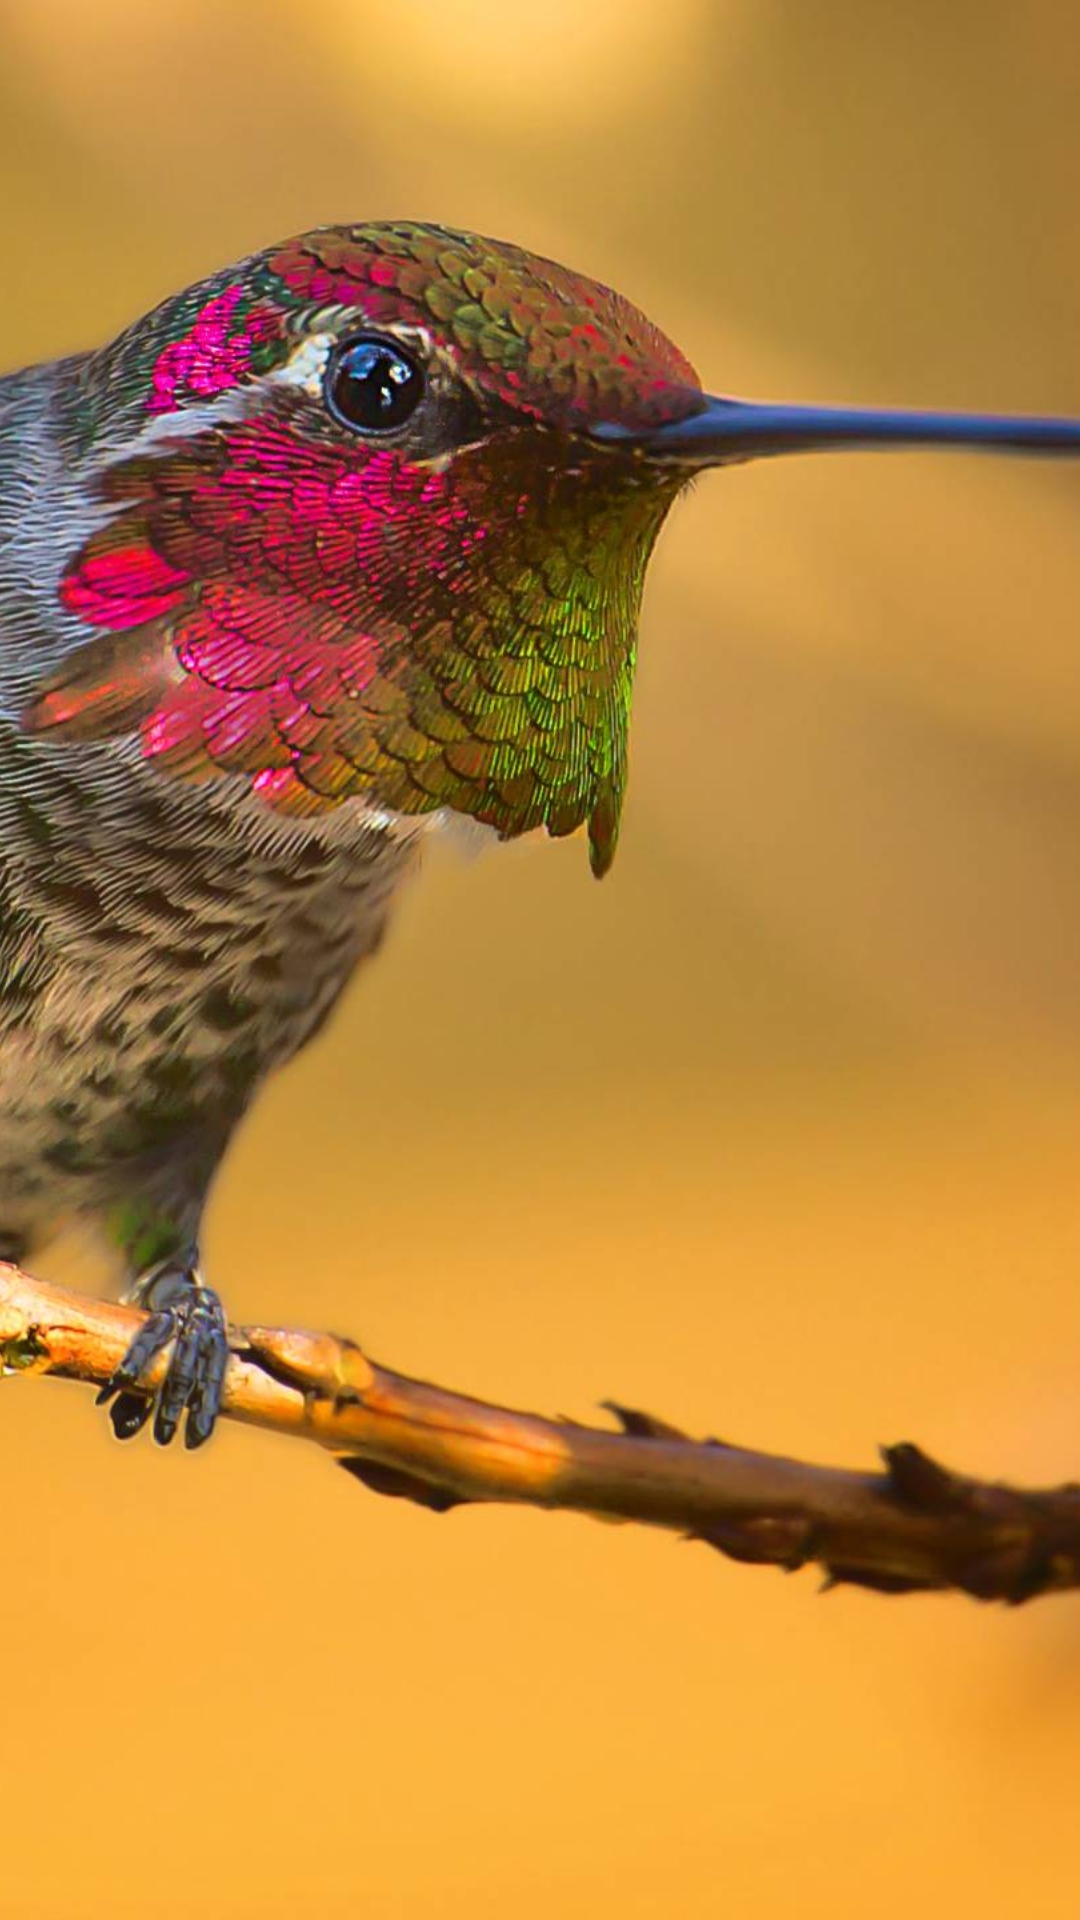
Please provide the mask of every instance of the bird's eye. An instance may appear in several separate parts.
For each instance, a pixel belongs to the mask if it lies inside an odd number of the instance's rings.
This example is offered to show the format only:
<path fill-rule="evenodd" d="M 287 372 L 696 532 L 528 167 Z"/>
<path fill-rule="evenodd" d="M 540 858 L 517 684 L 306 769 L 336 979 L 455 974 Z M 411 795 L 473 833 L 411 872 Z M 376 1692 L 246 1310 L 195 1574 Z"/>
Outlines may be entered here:
<path fill-rule="evenodd" d="M 387 433 L 404 425 L 415 412 L 424 394 L 425 383 L 421 367 L 392 340 L 374 335 L 352 340 L 336 350 L 326 374 L 326 398 L 331 411 L 343 424 L 365 433 Z"/>

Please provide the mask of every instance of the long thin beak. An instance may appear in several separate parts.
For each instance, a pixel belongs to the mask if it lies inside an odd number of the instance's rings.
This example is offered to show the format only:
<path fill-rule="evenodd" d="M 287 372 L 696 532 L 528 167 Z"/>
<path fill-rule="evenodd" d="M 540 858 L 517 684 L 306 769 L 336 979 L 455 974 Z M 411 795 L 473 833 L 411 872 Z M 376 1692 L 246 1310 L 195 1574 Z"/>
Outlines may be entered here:
<path fill-rule="evenodd" d="M 869 449 L 887 447 L 952 446 L 1053 455 L 1080 455 L 1080 421 L 1065 418 L 824 407 L 758 403 L 695 394 L 699 407 L 684 418 L 648 429 L 630 429 L 608 422 L 592 428 L 593 437 L 608 444 L 623 444 L 652 462 L 701 468 L 767 456 L 835 448 Z"/>

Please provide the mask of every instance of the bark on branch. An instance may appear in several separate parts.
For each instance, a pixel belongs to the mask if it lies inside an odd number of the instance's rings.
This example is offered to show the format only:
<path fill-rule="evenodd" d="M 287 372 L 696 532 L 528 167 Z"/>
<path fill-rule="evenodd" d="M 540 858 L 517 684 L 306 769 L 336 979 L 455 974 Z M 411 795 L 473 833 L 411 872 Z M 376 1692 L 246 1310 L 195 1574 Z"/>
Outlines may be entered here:
<path fill-rule="evenodd" d="M 442 1511 L 465 1502 L 509 1502 L 569 1510 L 660 1527 L 709 1543 L 733 1559 L 791 1570 L 816 1562 L 829 1585 L 845 1582 L 888 1592 L 954 1588 L 976 1598 L 1012 1603 L 1080 1586 L 1080 1486 L 1023 1491 L 954 1474 L 908 1442 L 883 1449 L 884 1471 L 858 1473 L 690 1438 L 648 1415 L 607 1402 L 621 1430 L 615 1431 L 508 1410 L 414 1380 L 377 1365 L 349 1340 L 305 1331 L 238 1328 L 223 1397 L 226 1417 L 317 1442 L 370 1488 Z M 55 1288 L 0 1263 L 0 1373 L 50 1374 L 101 1386 L 108 1380 L 142 1318 L 140 1311 Z M 160 1355 L 150 1381 L 160 1378 L 165 1358 Z"/>

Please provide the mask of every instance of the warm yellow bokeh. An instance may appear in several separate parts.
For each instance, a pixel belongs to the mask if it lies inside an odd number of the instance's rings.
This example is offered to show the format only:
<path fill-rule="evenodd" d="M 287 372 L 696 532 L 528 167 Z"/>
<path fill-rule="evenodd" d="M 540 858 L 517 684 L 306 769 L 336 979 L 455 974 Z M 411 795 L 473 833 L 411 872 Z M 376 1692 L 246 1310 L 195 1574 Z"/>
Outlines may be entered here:
<path fill-rule="evenodd" d="M 1039 1480 L 1080 1472 L 1080 474 L 1023 462 L 840 456 L 768 464 L 704 481 L 671 520 L 649 581 L 624 841 L 611 879 L 593 886 L 582 845 L 536 842 L 467 863 L 443 851 L 404 901 L 390 945 L 321 1042 L 262 1098 L 214 1196 L 207 1255 L 234 1316 L 345 1327 L 392 1363 L 520 1404 L 580 1414 L 609 1394 L 699 1430 L 852 1464 L 908 1434 L 964 1468 Z M 1070 1914 L 1080 1898 L 1074 1839 L 1080 1758 L 1080 1601 L 991 1613 L 957 1600 L 835 1595 L 645 1533 L 513 1512 L 425 1513 L 369 1496 L 312 1450 L 229 1429 L 199 1458 L 115 1446 L 85 1391 L 14 1382 L 0 1390 L 3 1478 L 0 1912 L 6 1920 L 269 1920 L 323 1911 L 383 1920 L 692 1920 Z M 9 0 L 0 8 L 1 364 L 93 344 L 178 284 L 318 220 L 418 214 L 511 237 L 618 284 L 672 331 L 714 389 L 792 397 L 1080 411 L 1080 18 L 1067 4 L 751 5 L 751 0 L 425 5 L 419 0 Z"/>

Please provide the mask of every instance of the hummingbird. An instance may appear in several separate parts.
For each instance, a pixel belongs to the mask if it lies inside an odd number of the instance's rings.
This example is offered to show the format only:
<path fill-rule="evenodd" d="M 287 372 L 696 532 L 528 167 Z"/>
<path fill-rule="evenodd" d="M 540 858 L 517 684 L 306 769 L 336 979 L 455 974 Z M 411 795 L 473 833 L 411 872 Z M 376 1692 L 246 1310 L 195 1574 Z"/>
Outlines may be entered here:
<path fill-rule="evenodd" d="M 203 1444 L 218 1412 L 231 1338 L 222 1303 L 200 1268 L 200 1225 L 210 1185 L 235 1129 L 262 1083 L 319 1032 L 355 969 L 373 955 L 427 833 L 464 819 L 495 837 L 585 832 L 593 874 L 608 871 L 618 838 L 642 586 L 651 550 L 676 496 L 705 469 L 802 450 L 937 444 L 1078 455 L 1080 421 L 760 404 L 706 395 L 686 357 L 623 296 L 520 247 L 432 224 L 396 221 L 321 228 L 251 256 L 168 299 L 106 346 L 0 378 L 0 1257 L 23 1261 L 67 1218 L 90 1219 L 107 1233 L 130 1296 L 149 1314 L 104 1393 L 115 1434 Z M 147 1370 L 165 1348 L 165 1376 L 152 1392 Z"/>

